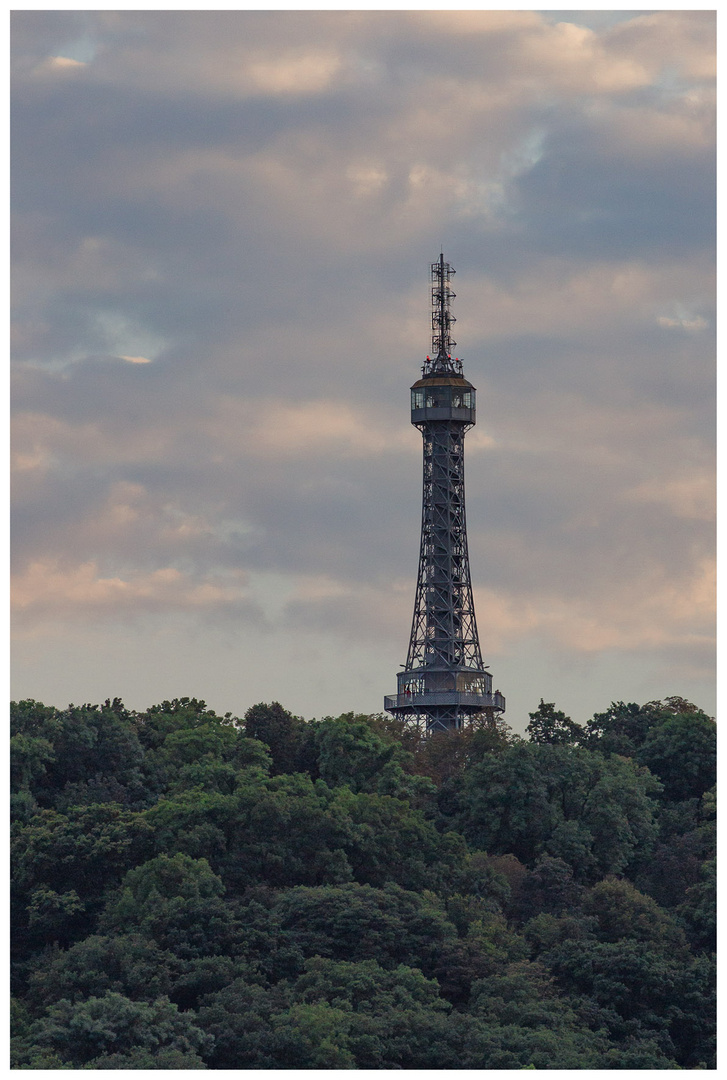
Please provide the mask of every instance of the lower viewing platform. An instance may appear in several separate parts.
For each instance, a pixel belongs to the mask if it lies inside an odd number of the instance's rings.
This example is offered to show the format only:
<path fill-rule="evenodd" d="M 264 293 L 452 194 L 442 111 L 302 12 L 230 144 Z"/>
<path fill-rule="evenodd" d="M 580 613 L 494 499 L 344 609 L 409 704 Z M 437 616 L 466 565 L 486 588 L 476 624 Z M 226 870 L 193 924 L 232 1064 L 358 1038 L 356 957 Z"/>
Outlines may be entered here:
<path fill-rule="evenodd" d="M 497 691 L 490 693 L 478 693 L 448 690 L 432 691 L 401 693 L 384 697 L 384 707 L 386 711 L 417 714 L 424 712 L 435 706 L 444 706 L 457 707 L 467 710 L 493 709 L 499 712 L 505 712 L 505 697 Z"/>

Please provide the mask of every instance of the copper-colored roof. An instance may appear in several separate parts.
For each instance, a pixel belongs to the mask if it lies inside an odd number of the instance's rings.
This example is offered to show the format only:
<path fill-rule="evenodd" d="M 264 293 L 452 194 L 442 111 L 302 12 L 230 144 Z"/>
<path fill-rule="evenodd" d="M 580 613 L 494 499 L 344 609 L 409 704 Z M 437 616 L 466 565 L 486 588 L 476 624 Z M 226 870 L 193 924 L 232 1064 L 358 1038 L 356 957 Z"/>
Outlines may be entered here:
<path fill-rule="evenodd" d="M 420 379 L 412 385 L 411 389 L 422 387 L 443 386 L 454 386 L 475 389 L 470 382 L 461 376 L 428 376 Z"/>

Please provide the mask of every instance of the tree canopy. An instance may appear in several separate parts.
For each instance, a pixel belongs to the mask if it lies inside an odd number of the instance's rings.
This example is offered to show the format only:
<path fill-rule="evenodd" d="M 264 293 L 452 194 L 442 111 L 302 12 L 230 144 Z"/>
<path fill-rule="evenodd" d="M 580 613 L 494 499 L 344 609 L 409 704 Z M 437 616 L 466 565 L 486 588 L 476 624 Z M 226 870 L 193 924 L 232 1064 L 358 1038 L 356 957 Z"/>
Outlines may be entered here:
<path fill-rule="evenodd" d="M 305 721 L 276 702 L 256 704 L 241 718 L 217 715 L 197 698 L 178 698 L 136 713 L 115 699 L 60 709 L 29 700 L 11 706 L 13 1067 L 20 1069 L 699 1069 L 714 1068 L 715 828 L 715 723 L 695 706 L 677 697 L 640 705 L 617 702 L 582 725 L 542 698 L 521 740 L 503 723 L 427 738 L 391 717 L 352 714 Z"/>

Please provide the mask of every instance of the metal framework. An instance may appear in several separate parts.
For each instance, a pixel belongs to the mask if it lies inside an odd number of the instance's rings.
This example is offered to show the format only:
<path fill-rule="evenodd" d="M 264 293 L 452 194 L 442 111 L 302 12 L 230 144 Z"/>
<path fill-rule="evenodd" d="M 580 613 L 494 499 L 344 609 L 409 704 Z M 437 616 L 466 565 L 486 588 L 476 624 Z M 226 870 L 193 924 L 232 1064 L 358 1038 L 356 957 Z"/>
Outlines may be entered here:
<path fill-rule="evenodd" d="M 398 675 L 397 695 L 385 697 L 384 708 L 429 732 L 455 730 L 474 722 L 494 723 L 495 715 L 504 711 L 506 701 L 498 691 L 492 692 L 492 677 L 482 660 L 475 617 L 466 534 L 464 475 L 464 434 L 475 422 L 475 388 L 463 376 L 461 360 L 450 355 L 454 345 L 450 304 L 455 295 L 450 284 L 454 271 L 441 254 L 438 262 L 431 265 L 432 287 L 432 357 L 427 357 L 421 377 L 411 388 L 411 421 L 423 434 L 423 487 L 421 544 L 413 620 L 406 665 Z"/>
<path fill-rule="evenodd" d="M 422 374 L 430 374 L 441 371 L 462 374 L 461 362 L 454 361 L 459 364 L 458 371 L 452 367 L 451 352 L 456 347 L 456 342 L 451 335 L 451 326 L 456 320 L 450 311 L 450 303 L 456 296 L 451 287 L 451 277 L 457 272 L 445 261 L 442 253 L 438 262 L 431 264 L 432 298 L 432 353 L 435 358 L 433 361 L 428 357 Z"/>

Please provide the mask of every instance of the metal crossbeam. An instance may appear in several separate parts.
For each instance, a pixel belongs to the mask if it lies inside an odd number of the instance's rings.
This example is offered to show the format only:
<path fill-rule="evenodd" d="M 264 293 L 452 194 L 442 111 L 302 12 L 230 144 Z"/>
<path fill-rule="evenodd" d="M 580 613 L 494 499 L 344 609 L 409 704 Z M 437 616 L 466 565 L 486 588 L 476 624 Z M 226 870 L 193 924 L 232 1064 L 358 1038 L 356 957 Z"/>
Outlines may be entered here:
<path fill-rule="evenodd" d="M 483 667 L 476 625 L 467 546 L 464 489 L 464 425 L 460 422 L 437 422 L 426 425 L 424 436 L 422 534 L 414 614 L 406 670 L 424 665 L 449 668 L 463 666 L 479 669 Z"/>

